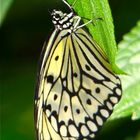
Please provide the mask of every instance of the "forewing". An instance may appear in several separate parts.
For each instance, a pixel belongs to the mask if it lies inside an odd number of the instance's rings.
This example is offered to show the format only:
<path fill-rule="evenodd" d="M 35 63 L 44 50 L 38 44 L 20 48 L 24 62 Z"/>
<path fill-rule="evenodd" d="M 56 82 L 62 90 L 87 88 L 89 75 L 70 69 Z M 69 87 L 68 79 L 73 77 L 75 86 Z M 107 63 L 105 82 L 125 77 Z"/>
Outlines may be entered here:
<path fill-rule="evenodd" d="M 42 60 L 41 63 L 38 82 L 37 85 L 36 95 L 35 100 L 35 120 L 37 132 L 38 140 L 49 140 L 54 139 L 61 140 L 61 138 L 58 133 L 58 125 L 57 127 L 58 114 L 57 116 L 60 106 L 60 101 L 62 97 L 62 82 L 60 79 L 61 72 L 64 61 L 66 48 L 66 37 L 62 37 L 65 36 L 65 32 L 60 32 L 54 31 L 45 49 L 44 55 Z"/>

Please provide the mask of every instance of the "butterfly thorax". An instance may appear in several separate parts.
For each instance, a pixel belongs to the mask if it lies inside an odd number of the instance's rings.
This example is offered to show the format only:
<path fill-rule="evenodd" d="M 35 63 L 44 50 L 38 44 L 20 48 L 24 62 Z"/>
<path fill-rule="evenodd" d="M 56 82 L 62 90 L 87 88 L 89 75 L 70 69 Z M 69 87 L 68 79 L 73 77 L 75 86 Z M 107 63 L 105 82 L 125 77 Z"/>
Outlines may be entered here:
<path fill-rule="evenodd" d="M 52 14 L 51 15 L 52 17 L 52 21 L 55 26 L 56 29 L 61 30 L 70 29 L 70 33 L 71 32 L 74 30 L 75 26 L 75 20 L 76 20 L 73 12 L 69 13 L 70 14 L 64 13 L 63 12 L 58 10 L 57 12 L 57 10 L 53 10 Z"/>

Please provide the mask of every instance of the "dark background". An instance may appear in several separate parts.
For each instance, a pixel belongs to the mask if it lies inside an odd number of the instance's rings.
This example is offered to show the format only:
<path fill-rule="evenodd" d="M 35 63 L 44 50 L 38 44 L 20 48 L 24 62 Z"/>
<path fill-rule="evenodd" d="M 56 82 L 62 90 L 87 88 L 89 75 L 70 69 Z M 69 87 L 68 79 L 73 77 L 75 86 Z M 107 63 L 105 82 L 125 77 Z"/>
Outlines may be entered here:
<path fill-rule="evenodd" d="M 39 58 L 40 53 L 45 39 L 49 37 L 54 28 L 49 13 L 52 9 L 56 8 L 60 9 L 67 8 L 60 0 L 27 0 L 14 0 L 10 8 L 2 26 L 0 29 L 1 34 L 0 39 L 1 48 L 0 55 L 0 92 L 1 104 L 0 108 L 1 116 L 1 124 L 2 140 L 35 140 L 34 131 L 33 109 L 34 103 L 34 92 L 36 80 L 37 66 Z M 132 27 L 136 25 L 136 23 L 140 17 L 140 0 L 109 0 L 112 11 L 115 27 L 115 32 L 117 43 L 122 40 L 122 36 L 126 33 L 129 32 Z M 140 140 L 140 121 L 136 121 L 132 122 L 130 118 L 124 118 L 124 119 L 109 123 L 105 125 L 97 140 Z"/>

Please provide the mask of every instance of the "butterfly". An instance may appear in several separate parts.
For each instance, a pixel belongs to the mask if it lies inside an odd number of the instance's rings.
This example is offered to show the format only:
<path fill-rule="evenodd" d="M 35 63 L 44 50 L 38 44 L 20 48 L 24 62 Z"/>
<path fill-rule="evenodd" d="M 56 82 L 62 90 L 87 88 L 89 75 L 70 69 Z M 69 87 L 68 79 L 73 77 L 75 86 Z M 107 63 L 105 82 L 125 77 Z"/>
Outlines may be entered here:
<path fill-rule="evenodd" d="M 52 15 L 52 21 L 55 27 L 55 29 L 50 38 L 48 42 L 44 44 L 43 52 L 41 55 L 41 60 L 40 69 L 38 75 L 38 80 L 36 88 L 35 101 L 35 123 L 37 135 L 37 140 L 92 140 L 103 124 L 106 120 L 111 114 L 113 110 L 113 106 L 119 101 L 122 93 L 121 82 L 119 78 L 113 71 L 105 53 L 101 50 L 99 46 L 82 27 L 92 22 L 90 21 L 84 24 L 80 25 L 81 18 L 74 13 L 72 9 L 70 13 L 64 13 L 59 10 L 53 10 Z M 71 8 L 64 0 L 63 1 Z"/>

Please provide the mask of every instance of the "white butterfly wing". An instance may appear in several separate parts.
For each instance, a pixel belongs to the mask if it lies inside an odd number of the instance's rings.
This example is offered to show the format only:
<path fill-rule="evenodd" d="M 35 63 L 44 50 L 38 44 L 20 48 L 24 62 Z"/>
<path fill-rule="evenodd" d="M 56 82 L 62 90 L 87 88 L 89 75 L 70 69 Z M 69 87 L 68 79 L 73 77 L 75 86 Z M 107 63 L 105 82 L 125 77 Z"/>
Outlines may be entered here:
<path fill-rule="evenodd" d="M 104 54 L 92 40 L 86 32 L 82 29 L 78 29 L 77 31 L 68 35 L 67 30 L 63 30 L 59 32 L 55 31 L 52 35 L 46 48 L 40 71 L 39 80 L 36 99 L 36 124 L 38 135 L 38 140 L 69 140 L 71 137 L 71 140 L 82 139 L 84 138 L 89 140 L 93 138 L 98 130 L 103 124 L 104 121 L 108 118 L 112 111 L 114 105 L 119 101 L 121 94 L 121 87 L 119 78 L 113 73 L 107 60 Z"/>

